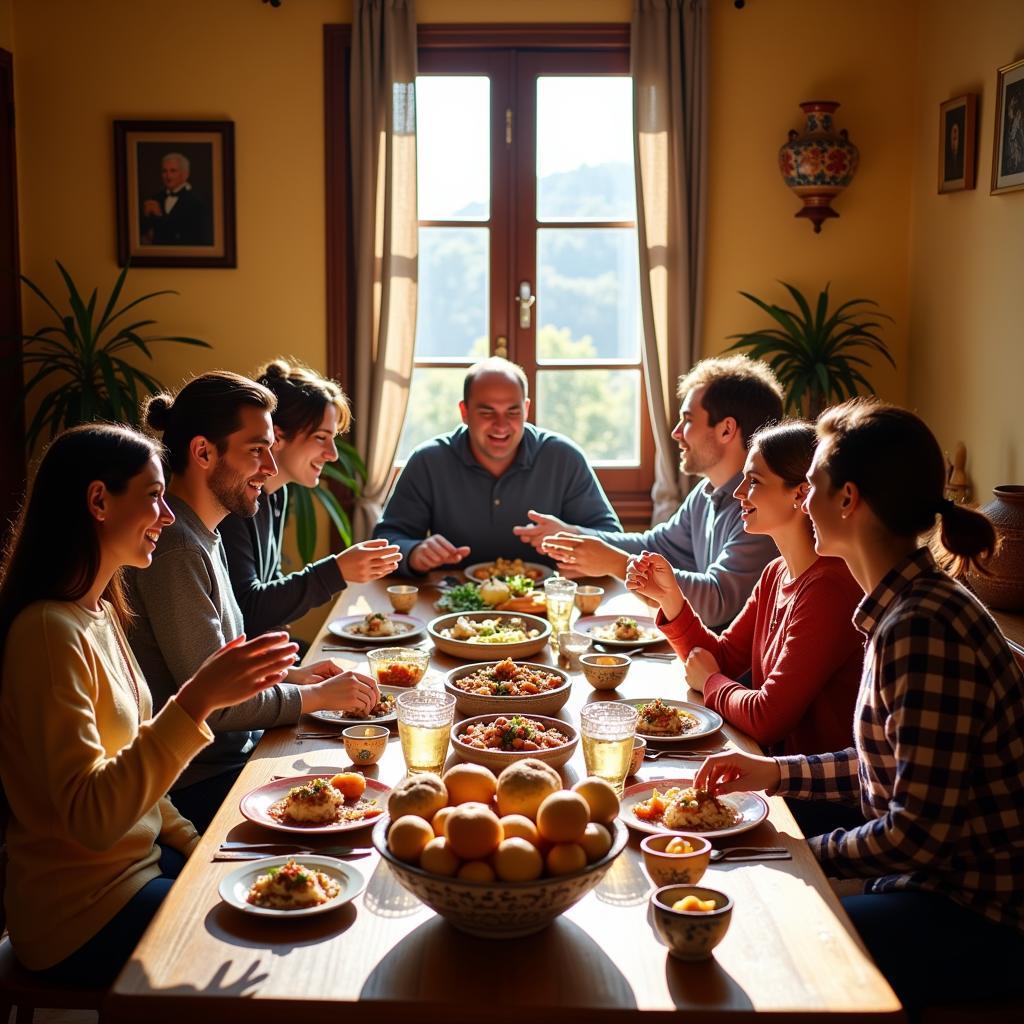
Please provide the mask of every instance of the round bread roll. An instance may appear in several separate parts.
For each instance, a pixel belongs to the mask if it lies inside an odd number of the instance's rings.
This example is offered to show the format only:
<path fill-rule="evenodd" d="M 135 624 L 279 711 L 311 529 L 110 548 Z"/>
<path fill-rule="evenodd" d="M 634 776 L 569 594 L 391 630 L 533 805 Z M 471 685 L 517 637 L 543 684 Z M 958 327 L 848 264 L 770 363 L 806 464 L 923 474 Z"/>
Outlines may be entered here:
<path fill-rule="evenodd" d="M 388 812 L 393 820 L 405 815 L 416 815 L 429 821 L 439 809 L 448 803 L 448 796 L 446 788 L 440 777 L 432 773 L 426 773 L 406 777 L 393 788 L 388 800 Z"/>
<path fill-rule="evenodd" d="M 509 765 L 499 775 L 497 783 L 497 806 L 499 815 L 522 814 L 533 820 L 541 803 L 548 795 L 561 789 L 561 778 L 553 768 L 538 759 L 528 758 Z"/>

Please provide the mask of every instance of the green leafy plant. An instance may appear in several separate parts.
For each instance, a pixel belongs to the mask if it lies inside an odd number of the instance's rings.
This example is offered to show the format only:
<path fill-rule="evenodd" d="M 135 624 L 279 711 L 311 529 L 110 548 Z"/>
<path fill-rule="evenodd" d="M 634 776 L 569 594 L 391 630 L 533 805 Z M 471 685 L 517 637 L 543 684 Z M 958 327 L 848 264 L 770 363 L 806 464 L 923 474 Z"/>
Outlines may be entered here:
<path fill-rule="evenodd" d="M 863 356 L 875 352 L 895 367 L 895 362 L 887 346 L 877 333 L 883 319 L 892 322 L 892 317 L 875 309 L 865 313 L 863 307 L 877 307 L 876 301 L 861 298 L 851 299 L 829 312 L 829 285 L 819 294 L 814 311 L 800 290 L 785 282 L 781 282 L 793 299 L 797 309 L 788 309 L 768 303 L 746 292 L 739 293 L 763 310 L 778 326 L 732 335 L 736 340 L 727 350 L 746 349 L 751 357 L 765 360 L 772 367 L 786 392 L 786 410 L 791 413 L 816 418 L 826 406 L 864 392 L 874 394 L 874 389 L 860 368 L 870 368 L 871 362 Z"/>
<path fill-rule="evenodd" d="M 298 553 L 303 565 L 310 563 L 315 557 L 318 532 L 314 501 L 322 505 L 341 538 L 343 548 L 352 544 L 352 532 L 350 519 L 345 509 L 334 493 L 328 487 L 324 478 L 338 482 L 346 487 L 356 496 L 360 494 L 367 475 L 365 465 L 357 450 L 349 443 L 337 440 L 338 462 L 324 464 L 320 485 L 311 489 L 298 485 L 289 485 L 288 518 L 294 518 Z"/>
<path fill-rule="evenodd" d="M 67 306 L 63 311 L 33 281 L 22 275 L 21 280 L 50 310 L 57 321 L 40 328 L 32 334 L 19 336 L 23 346 L 21 361 L 31 373 L 22 390 L 23 402 L 33 390 L 49 380 L 50 389 L 42 399 L 25 434 L 30 451 L 47 427 L 51 438 L 64 428 L 101 419 L 138 425 L 140 396 L 162 390 L 160 382 L 128 361 L 120 354 L 136 350 L 152 360 L 151 345 L 163 341 L 210 348 L 208 342 L 185 336 L 143 336 L 139 333 L 157 322 L 151 318 L 116 324 L 124 315 L 154 297 L 179 293 L 169 290 L 148 293 L 117 308 L 129 267 L 123 267 L 99 315 L 96 288 L 86 301 L 64 266 L 58 260 L 56 264 L 67 289 Z"/>

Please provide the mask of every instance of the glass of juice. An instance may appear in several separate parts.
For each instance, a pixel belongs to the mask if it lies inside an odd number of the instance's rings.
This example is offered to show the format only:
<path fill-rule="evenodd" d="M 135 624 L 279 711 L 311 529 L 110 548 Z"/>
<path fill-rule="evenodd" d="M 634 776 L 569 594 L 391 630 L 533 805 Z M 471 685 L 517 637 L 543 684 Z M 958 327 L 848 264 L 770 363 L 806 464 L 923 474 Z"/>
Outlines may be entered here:
<path fill-rule="evenodd" d="M 622 794 L 632 755 L 637 717 L 637 710 L 630 705 L 611 701 L 595 701 L 584 706 L 581 710 L 581 734 L 586 771 L 588 775 L 602 778 L 611 784 L 618 794 Z"/>
<path fill-rule="evenodd" d="M 571 614 L 573 609 L 577 586 L 576 582 L 555 575 L 544 582 L 547 616 L 551 626 L 550 644 L 557 649 L 559 635 L 569 631 Z"/>
<path fill-rule="evenodd" d="M 417 689 L 399 693 L 397 700 L 397 713 L 401 746 L 409 775 L 430 772 L 441 774 L 448 749 L 456 702 L 454 695 L 442 691 Z"/>

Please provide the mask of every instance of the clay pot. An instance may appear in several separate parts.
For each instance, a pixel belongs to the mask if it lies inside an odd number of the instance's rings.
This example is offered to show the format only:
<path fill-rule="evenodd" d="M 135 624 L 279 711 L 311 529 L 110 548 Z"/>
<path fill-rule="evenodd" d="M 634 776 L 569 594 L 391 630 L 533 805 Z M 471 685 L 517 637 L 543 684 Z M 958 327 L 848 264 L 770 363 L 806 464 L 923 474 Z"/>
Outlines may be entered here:
<path fill-rule="evenodd" d="M 992 608 L 1010 611 L 1024 610 L 1024 485 L 1000 485 L 993 489 L 995 500 L 978 510 L 990 519 L 1000 539 L 996 553 L 986 565 L 987 575 L 971 569 L 968 578 L 971 587 L 982 601 Z"/>

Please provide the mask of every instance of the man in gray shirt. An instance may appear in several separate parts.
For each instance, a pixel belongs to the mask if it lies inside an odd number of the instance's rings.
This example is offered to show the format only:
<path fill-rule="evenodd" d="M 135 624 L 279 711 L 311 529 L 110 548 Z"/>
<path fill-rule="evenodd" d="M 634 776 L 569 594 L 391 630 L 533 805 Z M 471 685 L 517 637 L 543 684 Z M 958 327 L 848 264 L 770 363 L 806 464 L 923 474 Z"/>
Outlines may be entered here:
<path fill-rule="evenodd" d="M 782 390 L 768 365 L 741 355 L 701 360 L 679 381 L 680 417 L 672 435 L 680 447 L 682 472 L 704 477 L 669 520 L 641 533 L 626 533 L 584 528 L 546 512 L 529 511 L 530 523 L 514 530 L 521 538 L 555 557 L 564 576 L 625 576 L 628 557 L 646 550 L 661 553 L 674 566 L 681 588 L 697 614 L 708 626 L 726 626 L 744 605 L 766 564 L 779 554 L 770 538 L 745 533 L 739 503 L 733 493 L 740 482 L 750 437 L 764 424 L 783 418 Z"/>
<path fill-rule="evenodd" d="M 441 566 L 506 558 L 537 559 L 534 549 L 514 536 L 513 527 L 524 520 L 529 509 L 541 506 L 585 527 L 617 531 L 621 526 L 583 452 L 569 439 L 526 423 L 530 405 L 525 374 L 518 366 L 498 357 L 478 363 L 467 372 L 460 409 L 464 426 L 421 445 L 409 457 L 374 531 L 374 537 L 386 538 L 400 547 L 404 567 L 419 575 Z M 542 561 L 552 561 L 542 552 Z"/>
<path fill-rule="evenodd" d="M 254 381 L 220 370 L 194 378 L 174 397 L 156 394 L 148 401 L 144 415 L 148 426 L 163 432 L 172 477 L 166 500 L 177 519 L 162 531 L 149 570 L 128 570 L 129 593 L 136 616 L 129 639 L 153 695 L 154 707 L 159 709 L 213 652 L 244 633 L 243 619 L 232 590 L 218 524 L 229 513 L 254 516 L 265 481 L 277 472 L 270 450 L 274 437 L 270 414 L 276 402 L 272 393 Z M 369 676 L 340 671 L 330 660 L 289 671 L 288 681 L 272 687 L 241 704 L 218 711 L 207 721 L 216 738 L 185 769 L 171 793 L 176 807 L 202 831 L 211 821 L 264 728 L 294 723 L 303 711 L 344 708 L 366 711 L 379 699 L 377 686 Z"/>

